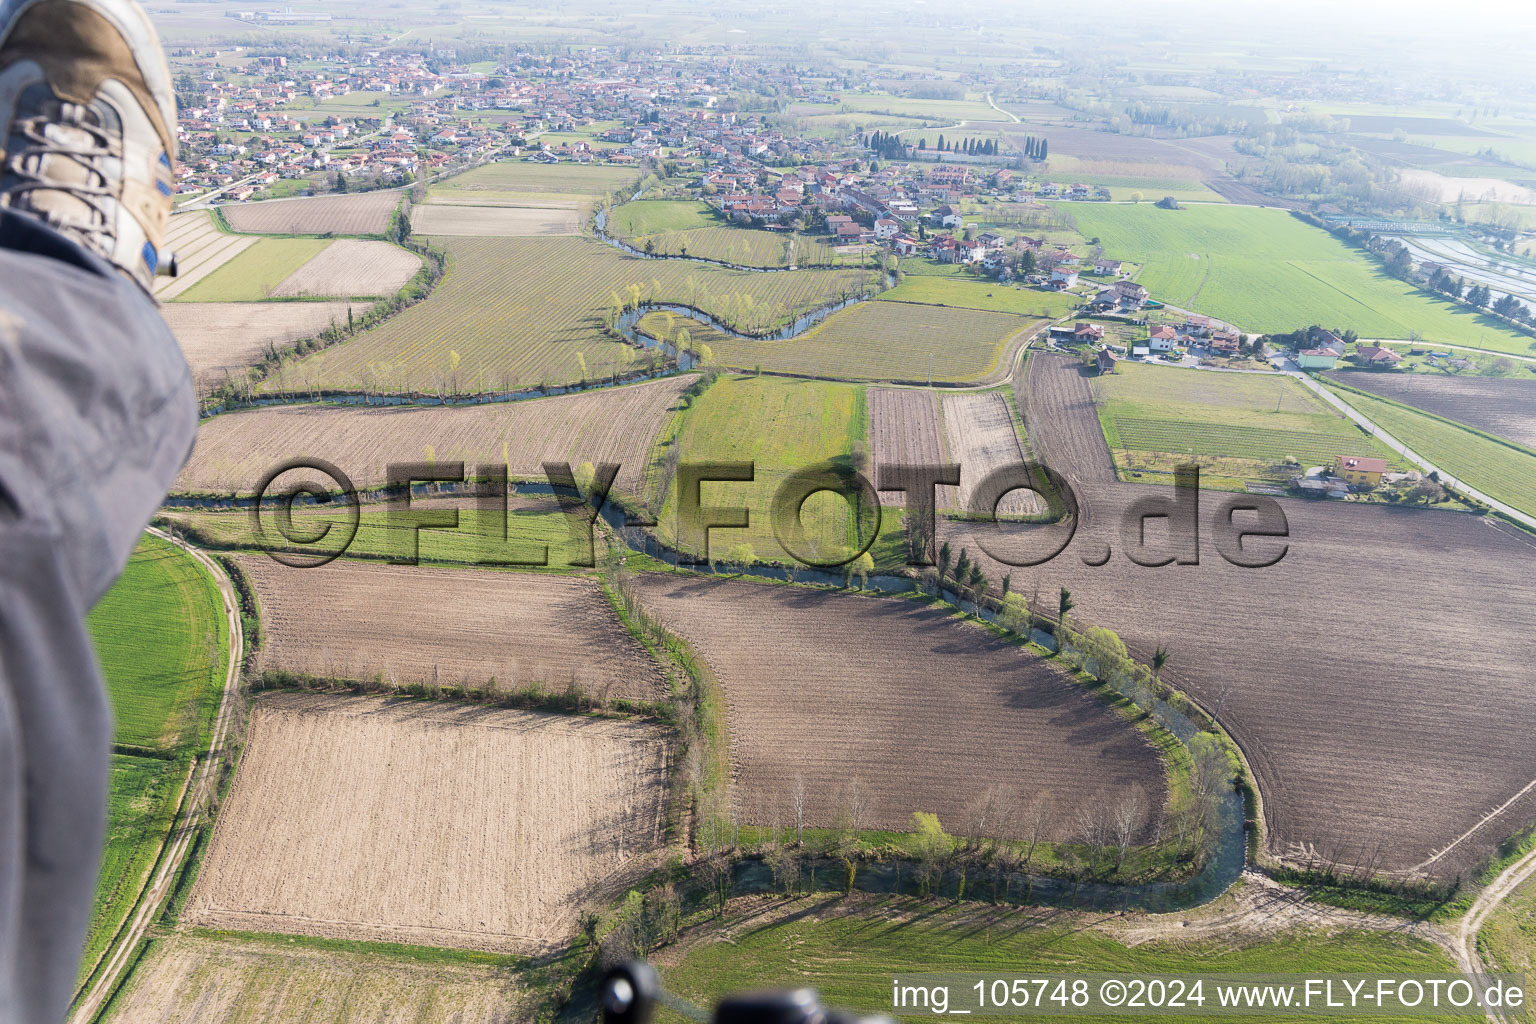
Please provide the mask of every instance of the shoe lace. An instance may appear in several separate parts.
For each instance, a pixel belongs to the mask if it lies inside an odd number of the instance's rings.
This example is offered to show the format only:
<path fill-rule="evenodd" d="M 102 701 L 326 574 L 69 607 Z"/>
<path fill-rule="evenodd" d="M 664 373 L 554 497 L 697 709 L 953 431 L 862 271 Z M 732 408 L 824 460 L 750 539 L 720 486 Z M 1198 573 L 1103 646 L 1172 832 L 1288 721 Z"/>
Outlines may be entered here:
<path fill-rule="evenodd" d="M 87 106 L 64 102 L 57 113 L 41 112 L 18 120 L 13 127 L 12 144 L 5 165 L 6 174 L 0 181 L 0 205 L 28 208 L 45 215 L 51 225 L 86 232 L 97 246 L 109 249 L 115 235 L 108 203 L 114 196 L 100 162 L 114 155 L 112 134 L 98 122 L 94 112 Z M 78 222 L 54 208 L 38 209 L 32 201 L 34 192 L 65 192 L 85 206 L 92 213 L 88 222 Z M 48 172 L 56 158 L 76 164 L 86 172 L 83 181 L 66 181 Z M 48 127 L 61 125 L 83 134 L 83 138 L 62 138 Z"/>

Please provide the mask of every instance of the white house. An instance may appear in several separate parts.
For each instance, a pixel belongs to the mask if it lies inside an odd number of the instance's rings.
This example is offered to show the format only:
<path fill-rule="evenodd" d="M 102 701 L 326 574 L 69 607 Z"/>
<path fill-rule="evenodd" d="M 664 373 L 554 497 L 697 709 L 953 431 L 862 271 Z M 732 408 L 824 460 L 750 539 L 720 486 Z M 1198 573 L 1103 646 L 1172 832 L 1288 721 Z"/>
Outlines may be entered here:
<path fill-rule="evenodd" d="M 897 220 L 889 218 L 881 218 L 874 221 L 874 235 L 877 240 L 885 241 L 895 237 L 900 231 L 900 225 Z"/>

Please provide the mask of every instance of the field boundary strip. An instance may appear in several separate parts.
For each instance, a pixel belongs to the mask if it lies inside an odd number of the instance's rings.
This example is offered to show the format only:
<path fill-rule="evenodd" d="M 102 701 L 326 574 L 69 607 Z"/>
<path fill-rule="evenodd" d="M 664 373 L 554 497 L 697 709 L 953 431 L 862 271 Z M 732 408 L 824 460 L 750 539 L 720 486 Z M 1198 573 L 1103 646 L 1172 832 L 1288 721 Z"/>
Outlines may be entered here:
<path fill-rule="evenodd" d="M 195 759 L 182 803 L 152 871 L 151 878 L 112 944 L 103 956 L 96 973 L 77 994 L 69 1019 L 70 1024 L 90 1024 L 95 1021 L 126 977 L 136 959 L 135 953 L 172 891 L 198 832 L 196 819 L 204 812 L 220 774 L 215 768 L 221 761 L 229 731 L 232 699 L 236 692 L 244 659 L 244 637 L 239 602 L 229 576 L 209 556 L 172 535 L 150 527 L 149 532 L 181 548 L 211 573 L 220 591 L 229 630 L 229 644 L 225 682 L 207 753 Z"/>
<path fill-rule="evenodd" d="M 1238 424 L 1214 424 L 1134 416 L 1111 416 L 1121 447 L 1129 450 L 1197 454 L 1236 458 L 1283 459 L 1288 455 L 1307 460 L 1319 458 L 1327 463 L 1351 440 L 1349 434 L 1254 427 Z M 1241 453 L 1234 447 L 1241 445 Z"/>

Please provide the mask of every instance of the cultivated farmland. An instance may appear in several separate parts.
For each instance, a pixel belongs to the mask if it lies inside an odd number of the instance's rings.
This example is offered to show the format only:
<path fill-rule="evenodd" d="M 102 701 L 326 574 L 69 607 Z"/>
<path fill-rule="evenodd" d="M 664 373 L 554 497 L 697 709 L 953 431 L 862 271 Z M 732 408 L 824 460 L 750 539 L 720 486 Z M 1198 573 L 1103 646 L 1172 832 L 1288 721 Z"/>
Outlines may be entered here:
<path fill-rule="evenodd" d="M 340 302 L 253 302 L 249 303 L 164 303 L 159 311 L 176 336 L 200 392 L 207 392 L 227 377 L 236 374 L 255 363 L 273 346 L 279 349 L 296 340 L 318 333 L 332 323 L 346 324 L 349 309 L 360 315 L 367 307 L 363 304 Z"/>
<path fill-rule="evenodd" d="M 685 303 L 753 329 L 772 328 L 806 311 L 859 292 L 868 286 L 868 272 L 827 270 L 768 273 L 736 271 L 682 261 L 657 261 L 625 256 L 608 246 L 581 238 L 452 238 L 441 240 L 450 257 L 449 269 L 430 297 L 351 340 L 289 365 L 267 384 L 269 390 L 302 389 L 307 382 L 334 387 L 473 392 L 598 378 L 641 364 L 637 350 L 602 333 L 602 321 L 615 303 L 625 302 L 632 284 L 644 299 Z"/>
<path fill-rule="evenodd" d="M 867 256 L 841 256 L 832 244 L 823 239 L 797 234 L 776 235 L 762 230 L 716 224 L 711 227 L 628 238 L 629 243 L 656 255 L 687 256 L 746 266 L 773 268 L 780 267 L 840 264 L 874 265 Z"/>
<path fill-rule="evenodd" d="M 1326 375 L 1330 380 L 1452 420 L 1536 449 L 1536 379 L 1507 379 L 1480 377 L 1455 377 L 1431 374 L 1339 372 Z"/>
<path fill-rule="evenodd" d="M 363 235 L 385 233 L 391 215 L 401 201 L 401 191 L 380 191 L 228 204 L 220 206 L 219 211 L 234 231 L 248 233 L 298 235 L 308 234 Z"/>
<path fill-rule="evenodd" d="M 271 516 L 265 514 L 259 535 L 247 509 L 218 511 L 177 511 L 164 514 L 167 521 L 204 546 L 227 550 L 258 551 L 278 547 L 307 557 L 345 552 L 350 558 L 398 560 L 416 558 L 423 564 L 458 566 L 502 566 L 533 572 L 564 572 L 572 568 L 589 568 L 594 555 L 602 556 L 597 534 L 590 545 L 582 520 L 562 509 L 559 500 L 548 493 L 507 495 L 504 510 L 499 500 L 469 493 L 414 498 L 408 508 L 396 501 L 369 502 L 360 508 L 356 534 L 352 535 L 350 510 L 335 503 L 298 507 L 293 512 L 299 531 L 288 536 L 312 536 L 331 527 L 333 531 L 311 541 L 286 538 Z M 445 525 L 443 512 L 457 512 L 457 525 Z M 335 484 L 318 474 L 314 482 L 323 488 Z M 284 480 L 303 480 L 311 476 L 302 471 Z"/>
<path fill-rule="evenodd" d="M 871 480 L 879 481 L 880 467 L 886 465 L 932 465 L 946 462 L 945 442 L 936 392 L 923 389 L 869 388 L 866 393 L 869 423 L 869 447 L 872 459 Z M 882 504 L 914 506 L 929 497 L 907 495 L 894 491 L 883 491 L 881 495 Z M 940 504 L 946 504 L 943 492 L 953 490 L 945 487 L 937 497 Z"/>
<path fill-rule="evenodd" d="M 476 1024 L 500 1024 L 526 1016 L 520 989 L 497 960 L 486 962 L 444 954 L 425 958 L 379 948 L 349 949 L 269 937 L 183 933 L 154 941 L 106 1019 L 117 1024 L 198 1020 L 210 1024 L 252 1024 L 259 1021 L 305 1021 L 311 1024 L 351 1024 L 363 1020 L 384 1024 L 408 1024 L 428 1020 Z"/>
<path fill-rule="evenodd" d="M 262 554 L 240 559 L 255 587 L 261 605 L 263 631 L 260 667 L 345 680 L 385 679 L 400 684 L 420 682 L 512 692 L 537 683 L 546 692 L 561 693 L 575 687 L 588 698 L 658 699 L 665 692 L 665 679 L 651 655 L 623 628 L 597 581 L 584 577 L 404 566 L 342 560 L 314 569 L 290 568 Z"/>
<path fill-rule="evenodd" d="M 489 235 L 512 236 L 572 235 L 579 233 L 580 212 L 573 208 L 518 207 L 512 206 L 473 206 L 456 203 L 429 203 L 413 208 L 411 216 L 413 230 L 417 233 L 430 236 L 484 236 Z"/>
<path fill-rule="evenodd" d="M 218 230 L 206 210 L 173 215 L 168 225 L 164 247 L 177 256 L 178 276 L 157 278 L 154 287 L 155 296 L 164 302 L 175 299 L 257 242 L 256 238 L 227 234 Z"/>
<path fill-rule="evenodd" d="M 966 308 L 1053 319 L 1066 315 L 1080 299 L 1070 293 L 1041 290 L 964 277 L 907 273 L 896 287 L 880 294 L 881 300 Z M 908 260 L 900 265 L 905 272 L 921 264 L 919 260 Z"/>
<path fill-rule="evenodd" d="M 1003 466 L 1017 465 L 1025 461 L 1006 396 L 1000 391 L 946 395 L 941 401 L 950 457 L 962 467 L 958 497 L 951 503 L 969 511 L 975 487 L 993 470 Z M 1005 515 L 1023 515 L 1039 511 L 1037 499 L 1029 492 L 1018 491 L 1005 495 L 996 512 Z"/>
<path fill-rule="evenodd" d="M 1170 212 L 1150 205 L 1079 204 L 1073 211 L 1081 234 L 1100 237 L 1107 255 L 1143 265 L 1137 279 L 1149 289 L 1154 299 L 1215 316 L 1249 331 L 1285 332 L 1316 323 L 1373 338 L 1408 338 L 1413 331 L 1428 341 L 1452 342 L 1485 349 L 1526 353 L 1533 342 L 1494 320 L 1398 281 L 1322 230 L 1303 223 L 1283 211 L 1243 206 L 1203 205 Z"/>
<path fill-rule="evenodd" d="M 769 341 L 735 338 L 696 322 L 669 319 L 656 312 L 641 319 L 641 330 L 658 337 L 675 337 L 676 326 L 687 327 L 693 343 L 707 345 L 720 365 L 749 370 L 758 367 L 776 372 L 838 379 L 921 383 L 930 380 L 937 382 L 973 382 L 1006 372 L 1006 354 L 1041 322 L 1008 314 L 918 304 L 875 301 L 862 303 L 837 312 L 795 338 Z"/>
<path fill-rule="evenodd" d="M 789 232 L 780 234 L 727 224 L 705 203 L 664 200 L 640 200 L 617 206 L 610 212 L 607 231 L 636 247 L 658 255 L 684 255 L 749 266 L 774 267 L 838 263 L 844 261 L 826 240 Z"/>
<path fill-rule="evenodd" d="M 423 408 L 364 408 L 341 406 L 280 406 L 224 414 L 202 423 L 190 460 L 175 485 L 177 492 L 230 494 L 249 492 L 265 472 L 283 460 L 298 456 L 319 457 L 338 465 L 360 488 L 383 485 L 389 463 L 434 460 L 441 462 L 464 461 L 470 474 L 486 464 L 506 465 L 514 478 L 542 479 L 544 461 L 618 463 L 621 468 L 614 487 L 630 494 L 640 493 L 651 448 L 690 377 L 676 376 L 615 389 L 480 406 Z"/>
<path fill-rule="evenodd" d="M 203 302 L 251 302 L 268 298 L 281 283 L 332 244 L 332 240 L 318 238 L 260 237 L 232 259 L 223 263 L 176 297 L 180 301 Z"/>
<path fill-rule="evenodd" d="M 738 545 L 747 545 L 757 559 L 783 558 L 771 515 L 773 495 L 789 474 L 825 461 L 846 464 L 855 447 L 863 443 L 866 431 L 862 389 L 852 385 L 765 377 L 723 377 L 690 404 L 675 435 L 664 444 L 664 465 L 676 460 L 754 462 L 754 480 L 708 484 L 711 503 L 747 507 L 750 516 L 747 528 L 711 529 L 709 542 L 712 555 L 745 562 Z M 808 541 L 829 553 L 851 540 L 854 523 L 843 497 L 824 492 L 811 497 L 800 512 Z M 658 522 L 661 535 L 670 541 L 677 537 L 677 493 L 671 473 L 658 477 L 656 486 L 667 488 Z"/>
<path fill-rule="evenodd" d="M 212 578 L 192 557 L 156 536 L 144 536 L 120 578 L 89 613 L 88 627 L 114 705 L 117 743 L 169 753 L 186 749 L 196 741 L 202 720 L 217 702 L 225 674 L 228 641 L 221 599 Z"/>
<path fill-rule="evenodd" d="M 352 297 L 365 296 L 385 297 L 391 295 L 411 280 L 421 267 L 421 259 L 414 254 L 388 242 L 377 240 L 343 239 L 334 242 L 287 277 L 271 291 L 271 297 L 299 297 L 322 296 Z"/>
<path fill-rule="evenodd" d="M 89 614 L 88 625 L 113 705 L 117 748 L 153 756 L 112 755 L 106 840 L 90 926 L 86 936 L 82 974 L 88 975 L 133 906 L 173 822 L 188 766 L 175 756 L 192 750 L 216 707 L 225 674 L 228 641 L 221 599 L 213 579 L 193 558 L 162 539 L 145 536 L 116 583 Z"/>
<path fill-rule="evenodd" d="M 1166 797 L 1161 763 L 1142 734 L 1039 657 L 950 618 L 944 611 L 906 600 L 860 597 L 786 586 L 655 575 L 639 577 L 634 583 L 647 610 L 690 641 L 720 679 L 729 708 L 733 803 L 740 820 L 761 825 L 787 821 L 797 780 L 804 779 L 808 824 L 831 825 L 856 784 L 868 809 L 866 828 L 905 829 L 915 811 L 935 812 L 945 822 L 955 821 L 988 786 L 1000 786 L 1023 802 L 1041 796 L 1049 802 L 1050 838 L 1067 839 L 1077 807 L 1093 801 L 1109 801 L 1139 786 L 1150 808 L 1160 808 Z"/>
<path fill-rule="evenodd" d="M 891 1007 L 891 975 L 946 971 L 1043 977 L 1090 969 L 1130 975 L 1201 976 L 1213 971 L 1374 974 L 1389 971 L 1405 976 L 1433 976 L 1454 970 L 1452 958 L 1423 926 L 1402 921 L 1376 930 L 1342 926 L 1311 902 L 1261 890 L 1218 903 L 1218 912 L 1182 912 L 1167 924 L 1144 924 L 1143 929 L 1166 928 L 1167 934 L 1150 938 L 1136 931 L 1142 914 L 1070 914 L 1054 909 L 996 907 L 980 903 L 861 894 L 830 900 L 824 892 L 771 904 L 758 897 L 735 901 L 720 920 L 693 931 L 678 952 L 659 965 L 666 990 L 699 1005 L 710 1005 L 729 994 L 760 987 L 815 987 L 828 1005 L 872 1011 Z M 1080 1024 L 1109 1024 L 1131 1015 L 1088 1011 L 1071 1015 Z M 686 1017 L 659 1012 L 657 1024 L 684 1024 Z M 937 1015 L 925 1012 L 905 1017 L 909 1022 Z M 974 877 L 966 895 L 976 893 Z M 1116 923 L 1130 924 L 1117 934 Z"/>
<path fill-rule="evenodd" d="M 561 193 L 596 196 L 608 194 L 635 182 L 639 174 L 635 169 L 608 165 L 563 163 L 551 165 L 527 161 L 507 161 L 483 165 L 435 184 L 432 189 L 445 193 L 480 190 Z"/>
<path fill-rule="evenodd" d="M 616 206 L 610 212 L 607 226 L 610 233 L 621 237 L 634 238 L 720 226 L 721 220 L 705 202 L 698 201 L 656 200 L 638 200 Z"/>
<path fill-rule="evenodd" d="M 1433 464 L 1469 485 L 1528 514 L 1536 514 L 1536 452 L 1480 434 L 1452 423 L 1386 400 L 1342 391 L 1340 397 L 1402 443 Z"/>
<path fill-rule="evenodd" d="M 110 764 L 106 835 L 91 918 L 85 937 L 80 979 L 88 977 L 131 911 L 173 825 L 187 771 L 185 763 L 160 758 L 112 754 Z"/>
<path fill-rule="evenodd" d="M 1220 495 L 1202 495 L 1200 565 L 1145 567 L 1129 561 L 1121 528 L 1132 502 L 1161 492 L 1116 483 L 1085 379 L 1071 362 L 1036 355 L 1030 359 L 1026 401 L 1031 442 L 1047 461 L 1069 475 L 1088 514 L 1071 548 L 1039 569 L 1014 569 L 1014 590 L 1050 594 L 1065 585 L 1076 600 L 1075 621 L 1115 628 L 1143 659 L 1160 643 L 1173 653 L 1165 674 L 1210 707 L 1222 704 L 1222 721 L 1241 744 L 1262 791 L 1270 853 L 1299 860 L 1337 858 L 1345 864 L 1379 855 L 1382 870 L 1401 871 L 1423 864 L 1425 872 L 1447 880 L 1465 871 L 1536 810 L 1536 792 L 1528 792 L 1484 825 L 1485 816 L 1522 792 L 1536 774 L 1536 697 L 1529 686 L 1529 666 L 1536 657 L 1536 607 L 1527 599 L 1535 549 L 1526 538 L 1456 512 L 1281 499 L 1290 526 L 1285 556 L 1272 567 L 1244 570 L 1216 553 L 1210 528 Z M 951 544 L 977 550 L 974 535 L 962 524 L 944 524 Z M 1244 550 L 1273 557 L 1278 542 L 1250 538 Z M 1111 544 L 1114 560 L 1098 569 L 1082 562 L 1101 554 Z M 987 560 L 994 581 L 1007 568 Z M 1464 836 L 1447 855 L 1429 860 Z M 1156 545 L 1163 531 L 1147 530 Z"/>
<path fill-rule="evenodd" d="M 240 765 L 183 916 L 188 923 L 219 928 L 503 951 L 532 951 L 564 938 L 573 927 L 580 899 L 647 864 L 662 840 L 667 748 L 658 729 L 646 725 L 429 702 L 284 694 L 265 696 L 255 703 Z"/>
<path fill-rule="evenodd" d="M 1115 373 L 1094 378 L 1092 384 L 1105 434 L 1118 462 L 1126 472 L 1168 474 L 1179 463 L 1195 461 L 1213 482 L 1232 487 L 1248 479 L 1286 477 L 1311 465 L 1332 465 L 1337 455 L 1378 456 L 1394 466 L 1403 466 L 1400 458 L 1289 376 L 1207 372 L 1122 361 Z M 1296 466 L 1286 467 L 1287 457 L 1299 460 Z"/>

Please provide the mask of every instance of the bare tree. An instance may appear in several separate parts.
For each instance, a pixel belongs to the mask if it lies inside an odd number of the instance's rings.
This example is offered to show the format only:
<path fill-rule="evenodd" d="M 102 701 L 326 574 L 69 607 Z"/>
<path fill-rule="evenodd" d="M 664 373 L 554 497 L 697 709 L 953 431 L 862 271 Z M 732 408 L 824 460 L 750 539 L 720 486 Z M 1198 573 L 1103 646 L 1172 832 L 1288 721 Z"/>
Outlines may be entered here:
<path fill-rule="evenodd" d="M 805 817 L 805 807 L 806 801 L 805 780 L 803 774 L 797 774 L 794 788 L 792 792 L 792 805 L 795 822 L 797 848 L 803 845 L 803 832 Z"/>
<path fill-rule="evenodd" d="M 1048 791 L 1041 791 L 1028 803 L 1023 816 L 1021 834 L 1024 843 L 1022 867 L 1026 871 L 1030 870 L 1036 849 L 1045 838 L 1050 798 Z"/>
<path fill-rule="evenodd" d="M 1114 807 L 1111 823 L 1112 836 L 1116 854 L 1115 868 L 1117 872 L 1121 870 L 1136 834 L 1146 813 L 1146 800 L 1140 788 L 1135 786 L 1122 795 Z"/>
<path fill-rule="evenodd" d="M 994 840 L 1012 832 L 1017 811 L 1008 792 L 1000 785 L 992 785 L 978 795 L 971 803 L 966 819 L 966 831 L 968 840 L 979 845 L 985 841 L 989 847 L 995 845 Z"/>
<path fill-rule="evenodd" d="M 1112 814 L 1104 802 L 1094 799 L 1085 799 L 1078 805 L 1075 827 L 1076 838 L 1086 850 L 1089 875 L 1098 875 L 1102 870 L 1101 863 L 1113 840 Z"/>

